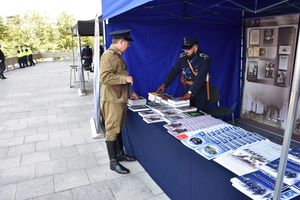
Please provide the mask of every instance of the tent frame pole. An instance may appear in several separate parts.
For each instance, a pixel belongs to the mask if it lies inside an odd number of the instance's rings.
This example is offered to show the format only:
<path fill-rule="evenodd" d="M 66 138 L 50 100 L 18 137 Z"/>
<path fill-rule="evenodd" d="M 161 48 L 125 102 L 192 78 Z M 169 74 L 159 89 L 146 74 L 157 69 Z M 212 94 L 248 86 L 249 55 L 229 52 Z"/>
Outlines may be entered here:
<path fill-rule="evenodd" d="M 275 188 L 274 193 L 274 200 L 280 199 L 281 190 L 286 167 L 287 159 L 292 135 L 297 111 L 297 107 L 299 98 L 300 76 L 300 34 L 298 30 L 298 37 L 296 55 L 295 63 L 295 67 L 292 84 L 291 94 L 289 103 L 289 107 L 286 124 L 283 141 L 282 146 L 278 171 L 277 175 Z"/>

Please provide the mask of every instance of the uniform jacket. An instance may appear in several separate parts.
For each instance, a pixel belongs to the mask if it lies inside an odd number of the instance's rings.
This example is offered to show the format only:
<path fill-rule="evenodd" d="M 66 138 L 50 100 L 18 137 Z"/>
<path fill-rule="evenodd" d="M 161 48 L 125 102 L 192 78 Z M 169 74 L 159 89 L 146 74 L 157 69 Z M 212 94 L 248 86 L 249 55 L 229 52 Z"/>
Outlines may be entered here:
<path fill-rule="evenodd" d="M 205 86 L 206 76 L 209 71 L 210 61 L 210 59 L 208 55 L 198 50 L 194 56 L 190 58 L 183 54 L 178 58 L 174 66 L 171 70 L 167 77 L 166 81 L 164 83 L 166 87 L 173 81 L 180 72 L 185 76 L 186 80 L 191 81 L 193 81 L 193 83 L 189 89 L 192 93 L 193 94 L 198 94 L 200 91 L 205 89 Z M 191 70 L 188 62 L 190 62 L 194 72 L 196 72 L 196 77 Z"/>
<path fill-rule="evenodd" d="M 100 68 L 100 73 L 101 91 L 100 95 L 101 101 L 105 101 L 115 103 L 127 103 L 129 96 L 129 86 L 127 83 L 127 79 L 128 73 L 126 65 L 124 61 L 121 56 L 121 52 L 112 44 L 109 49 L 105 51 L 101 57 Z"/>
<path fill-rule="evenodd" d="M 4 62 L 3 63 L 5 62 L 5 57 L 3 52 L 0 48 L 0 62 Z"/>

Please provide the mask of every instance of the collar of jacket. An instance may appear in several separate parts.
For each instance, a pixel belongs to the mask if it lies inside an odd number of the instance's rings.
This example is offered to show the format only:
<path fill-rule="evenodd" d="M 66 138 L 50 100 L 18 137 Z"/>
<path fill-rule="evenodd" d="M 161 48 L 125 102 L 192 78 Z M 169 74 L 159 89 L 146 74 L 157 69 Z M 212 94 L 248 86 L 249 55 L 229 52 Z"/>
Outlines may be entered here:
<path fill-rule="evenodd" d="M 108 48 L 116 53 L 119 53 L 117 54 L 122 55 L 121 51 L 117 48 L 115 44 L 111 44 L 110 48 Z"/>

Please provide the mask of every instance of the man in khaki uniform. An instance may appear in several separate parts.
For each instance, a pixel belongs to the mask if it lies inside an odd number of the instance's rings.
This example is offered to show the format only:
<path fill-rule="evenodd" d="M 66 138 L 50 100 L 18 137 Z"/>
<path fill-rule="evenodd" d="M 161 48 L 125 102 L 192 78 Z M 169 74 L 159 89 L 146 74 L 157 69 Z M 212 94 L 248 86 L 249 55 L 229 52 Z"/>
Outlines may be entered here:
<path fill-rule="evenodd" d="M 127 102 L 130 95 L 129 92 L 130 85 L 133 85 L 133 78 L 128 75 L 127 68 L 125 63 L 121 56 L 123 52 L 125 52 L 129 46 L 131 40 L 130 34 L 130 30 L 123 30 L 110 33 L 113 38 L 112 44 L 109 49 L 105 51 L 101 57 L 100 68 L 101 94 L 100 93 L 101 101 L 101 109 L 104 120 L 106 133 L 106 143 L 110 161 L 110 169 L 121 174 L 128 174 L 129 170 L 120 164 L 119 161 L 134 161 L 135 159 L 125 155 L 121 136 L 120 132 L 123 125 L 127 106 Z"/>

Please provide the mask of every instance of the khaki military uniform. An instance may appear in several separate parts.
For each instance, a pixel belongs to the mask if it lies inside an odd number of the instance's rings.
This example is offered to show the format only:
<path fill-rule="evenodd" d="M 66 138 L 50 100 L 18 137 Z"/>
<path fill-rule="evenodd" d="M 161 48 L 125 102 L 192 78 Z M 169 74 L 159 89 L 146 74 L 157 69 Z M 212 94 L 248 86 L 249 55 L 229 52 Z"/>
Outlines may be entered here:
<path fill-rule="evenodd" d="M 124 122 L 127 105 L 127 103 L 129 96 L 129 86 L 127 83 L 127 78 L 128 74 L 126 65 L 124 61 L 121 56 L 121 52 L 112 44 L 109 49 L 105 51 L 101 57 L 100 68 L 100 73 L 101 91 L 100 95 L 101 107 L 102 114 L 105 122 L 106 136 L 106 141 L 114 141 L 117 137 L 120 132 Z"/>

